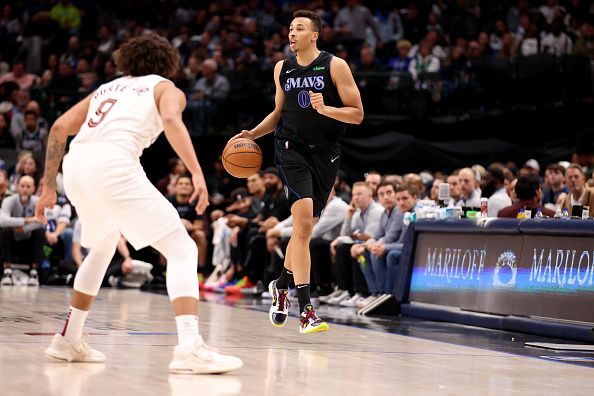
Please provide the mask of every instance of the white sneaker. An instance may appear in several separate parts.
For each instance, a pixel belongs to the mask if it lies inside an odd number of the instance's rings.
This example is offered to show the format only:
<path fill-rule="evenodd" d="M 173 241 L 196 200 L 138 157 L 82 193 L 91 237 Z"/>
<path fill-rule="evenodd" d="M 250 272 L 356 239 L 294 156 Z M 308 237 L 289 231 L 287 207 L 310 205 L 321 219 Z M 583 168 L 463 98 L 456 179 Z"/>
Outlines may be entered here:
<path fill-rule="evenodd" d="M 319 297 L 319 301 L 322 303 L 327 303 L 330 299 L 335 297 L 341 294 L 343 291 L 339 289 L 335 289 L 333 292 L 327 295 Z"/>
<path fill-rule="evenodd" d="M 105 355 L 102 353 L 92 348 L 84 339 L 84 338 L 74 343 L 67 341 L 60 333 L 55 334 L 49 347 L 45 351 L 45 356 L 55 360 L 71 362 L 101 363 L 105 361 Z"/>
<path fill-rule="evenodd" d="M 27 286 L 36 287 L 40 286 L 39 285 L 38 274 L 36 270 L 35 269 L 31 269 L 33 270 L 30 270 L 29 275 L 27 282 Z"/>
<path fill-rule="evenodd" d="M 351 297 L 351 298 L 343 300 L 339 303 L 340 306 L 347 307 L 357 307 L 357 303 L 364 300 L 366 298 L 361 295 L 362 294 L 356 293 Z"/>
<path fill-rule="evenodd" d="M 139 288 L 146 282 L 150 282 L 154 279 L 151 273 L 153 266 L 150 264 L 142 261 L 136 260 L 131 260 L 132 268 L 131 272 L 120 279 L 119 282 L 121 286 L 132 288 Z"/>
<path fill-rule="evenodd" d="M 378 297 L 376 296 L 370 295 L 370 296 L 361 301 L 357 302 L 357 308 L 361 309 L 375 301 Z"/>
<path fill-rule="evenodd" d="M 327 304 L 332 305 L 340 305 L 340 303 L 344 300 L 352 298 L 348 291 L 340 291 L 342 292 L 338 295 L 332 298 L 327 301 Z"/>
<path fill-rule="evenodd" d="M 1 286 L 11 286 L 13 285 L 12 270 L 13 269 L 7 268 L 5 269 L 4 270 L 3 275 L 1 280 L 0 283 Z"/>
<path fill-rule="evenodd" d="M 173 359 L 168 366 L 171 373 L 184 374 L 208 374 L 223 373 L 241 368 L 244 363 L 238 358 L 233 356 L 220 354 L 216 349 L 207 346 L 203 341 L 201 335 L 192 348 L 188 348 L 179 345 L 175 346 Z"/>

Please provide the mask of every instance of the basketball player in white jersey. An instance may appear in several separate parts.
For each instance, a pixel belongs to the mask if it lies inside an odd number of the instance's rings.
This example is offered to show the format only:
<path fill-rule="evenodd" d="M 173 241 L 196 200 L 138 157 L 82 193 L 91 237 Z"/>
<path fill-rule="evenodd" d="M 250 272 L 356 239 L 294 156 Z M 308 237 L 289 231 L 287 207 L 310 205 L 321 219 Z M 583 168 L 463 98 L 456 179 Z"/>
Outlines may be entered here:
<path fill-rule="evenodd" d="M 201 215 L 208 205 L 208 193 L 203 174 L 181 115 L 186 103 L 184 94 L 163 76 L 172 76 L 179 66 L 179 54 L 165 38 L 149 33 L 130 40 L 114 54 L 117 67 L 125 76 L 103 85 L 60 117 L 52 127 L 48 142 L 44 180 L 45 186 L 36 209 L 36 217 L 44 222 L 44 207 L 52 207 L 56 201 L 56 174 L 63 157 L 68 136 L 76 135 L 63 162 L 64 186 L 84 225 L 80 244 L 91 249 L 76 275 L 70 309 L 62 333 L 55 335 L 44 355 L 57 360 L 80 362 L 104 362 L 105 356 L 90 346 L 82 337 L 82 329 L 107 267 L 115 251 L 121 232 L 136 249 L 151 245 L 168 260 L 167 289 L 176 317 L 178 340 L 169 368 L 170 372 L 196 374 L 221 373 L 240 368 L 243 362 L 236 357 L 223 355 L 206 346 L 198 330 L 198 315 L 197 248 L 185 229 L 175 209 L 147 179 L 139 160 L 142 151 L 153 143 L 163 129 L 170 144 L 191 172 L 194 189 L 190 202 L 198 198 L 196 212 Z"/>

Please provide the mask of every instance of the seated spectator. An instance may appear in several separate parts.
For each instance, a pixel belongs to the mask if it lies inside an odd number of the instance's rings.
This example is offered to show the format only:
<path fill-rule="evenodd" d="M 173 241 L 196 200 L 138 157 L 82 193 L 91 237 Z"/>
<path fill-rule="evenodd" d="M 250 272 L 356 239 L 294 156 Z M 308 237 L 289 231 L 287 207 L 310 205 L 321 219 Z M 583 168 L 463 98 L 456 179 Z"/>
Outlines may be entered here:
<path fill-rule="evenodd" d="M 358 308 L 362 308 L 376 300 L 381 295 L 392 291 L 386 291 L 386 269 L 385 256 L 394 246 L 400 238 L 403 226 L 403 213 L 396 208 L 396 186 L 388 182 L 383 181 L 378 188 L 378 196 L 380 204 L 383 206 L 384 210 L 380 219 L 379 227 L 373 237 L 362 243 L 356 243 L 351 248 L 351 256 L 355 258 L 365 253 L 366 261 L 366 266 L 361 266 L 369 291 L 370 296 L 356 304 Z"/>
<path fill-rule="evenodd" d="M 396 43 L 397 55 L 389 59 L 388 62 L 388 69 L 397 72 L 401 73 L 408 72 L 409 67 L 411 60 L 409 54 L 412 44 L 407 40 L 400 40 Z"/>
<path fill-rule="evenodd" d="M 45 216 L 48 222 L 45 227 L 45 244 L 52 249 L 56 249 L 61 241 L 63 252 L 63 260 L 67 262 L 72 262 L 72 238 L 73 230 L 70 226 L 70 224 L 72 213 L 72 209 L 70 204 L 66 197 L 58 195 L 56 203 L 53 208 L 45 208 Z M 40 184 L 41 191 L 43 187 L 43 183 Z"/>
<path fill-rule="evenodd" d="M 439 43 L 440 39 L 439 33 L 434 30 L 429 30 L 426 35 L 424 39 L 418 44 L 412 46 L 408 55 L 409 57 L 414 58 L 419 54 L 421 45 L 424 43 L 429 46 L 430 54 L 438 58 L 439 61 L 442 62 L 447 58 L 447 53 Z"/>
<path fill-rule="evenodd" d="M 569 188 L 565 184 L 565 173 L 566 171 L 564 167 L 556 163 L 555 163 L 548 166 L 545 171 L 545 176 L 543 194 L 541 204 L 549 209 L 554 210 L 565 200 L 565 196 L 569 193 Z"/>
<path fill-rule="evenodd" d="M 39 286 L 37 269 L 43 257 L 44 230 L 42 224 L 37 221 L 34 215 L 37 202 L 39 198 L 33 195 L 35 188 L 35 182 L 33 178 L 25 175 L 20 177 L 17 183 L 17 193 L 4 199 L 0 211 L 0 226 L 2 230 L 2 248 L 4 273 L 0 285 L 13 285 L 11 264 L 20 262 L 30 264 L 29 279 L 27 284 L 31 286 Z"/>
<path fill-rule="evenodd" d="M 566 171 L 566 184 L 570 191 L 562 202 L 561 208 L 567 208 L 571 216 L 572 214 L 572 209 L 573 205 L 589 206 L 589 216 L 594 216 L 594 187 L 590 187 L 586 185 L 586 177 L 581 166 L 577 164 L 571 164 Z"/>
<path fill-rule="evenodd" d="M 549 33 L 545 34 L 540 44 L 542 53 L 554 55 L 558 57 L 573 53 L 573 43 L 567 34 L 564 32 L 565 26 L 562 19 L 558 18 L 552 22 Z"/>
<path fill-rule="evenodd" d="M 584 23 L 580 29 L 580 34 L 575 44 L 575 54 L 582 56 L 591 60 L 594 60 L 594 26 L 590 23 Z"/>
<path fill-rule="evenodd" d="M 174 187 L 177 177 L 187 173 L 187 169 L 185 165 L 181 159 L 175 157 L 169 159 L 168 162 L 169 173 L 165 176 L 157 181 L 156 188 L 164 195 L 170 195 L 174 194 Z"/>
<path fill-rule="evenodd" d="M 230 194 L 235 200 L 223 210 L 218 209 L 211 211 L 212 237 L 213 252 L 212 255 L 212 265 L 214 269 L 204 283 L 205 290 L 213 290 L 220 286 L 229 283 L 233 278 L 235 274 L 235 267 L 231 261 L 231 253 L 232 248 L 237 252 L 237 240 L 241 227 L 238 225 L 244 218 L 246 223 L 251 219 L 253 219 L 260 213 L 261 207 L 260 203 L 265 194 L 265 187 L 263 181 L 261 171 L 247 178 L 248 189 L 242 187 L 234 189 Z M 237 215 L 230 223 L 227 215 Z"/>
<path fill-rule="evenodd" d="M 196 244 L 198 248 L 198 266 L 203 272 L 206 265 L 208 250 L 206 235 L 207 227 L 203 217 L 198 215 L 195 210 L 196 203 L 190 203 L 189 200 L 192 194 L 193 190 L 192 180 L 190 176 L 185 175 L 181 175 L 176 178 L 174 185 L 174 194 L 168 198 L 172 205 L 176 209 L 185 228 Z"/>
<path fill-rule="evenodd" d="M 512 218 L 516 218 L 521 209 L 530 209 L 533 215 L 536 214 L 537 210 L 541 209 L 543 215 L 550 217 L 554 217 L 555 213 L 549 209 L 544 208 L 540 203 L 542 195 L 541 185 L 538 179 L 533 176 L 527 175 L 518 178 L 515 187 L 515 192 L 518 202 L 502 209 L 498 212 L 497 217 Z"/>
<path fill-rule="evenodd" d="M 559 4 L 559 0 L 547 0 L 543 5 L 538 8 L 538 12 L 544 16 L 547 24 L 552 24 L 556 17 L 560 16 L 566 12 L 565 7 Z"/>
<path fill-rule="evenodd" d="M 507 31 L 501 38 L 501 46 L 497 53 L 496 58 L 500 60 L 506 61 L 511 63 L 515 62 L 517 56 L 516 51 L 517 53 L 517 46 L 513 34 Z"/>
<path fill-rule="evenodd" d="M 23 150 L 17 157 L 17 163 L 15 167 L 14 172 L 10 177 L 11 190 L 15 191 L 17 183 L 21 176 L 25 175 L 30 176 L 34 179 L 36 186 L 40 180 L 41 174 L 41 170 L 39 166 L 39 162 L 31 152 L 27 150 Z"/>
<path fill-rule="evenodd" d="M 528 56 L 535 55 L 540 53 L 540 40 L 539 29 L 533 22 L 528 28 L 519 44 L 518 44 L 520 55 L 524 56 Z"/>
<path fill-rule="evenodd" d="M 404 223 L 404 214 L 413 210 L 416 205 L 417 199 L 417 194 L 413 186 L 401 185 L 395 189 L 395 197 L 398 213 L 402 213 L 402 217 L 398 216 L 394 221 L 384 237 L 383 245 L 377 242 L 369 244 L 368 249 L 371 254 L 371 261 L 374 270 L 385 274 L 382 293 L 386 295 L 392 294 L 398 278 L 399 270 L 399 260 L 404 247 L 404 239 L 408 225 Z M 395 230 L 397 234 L 400 228 L 398 239 L 390 243 Z M 402 225 L 393 223 L 398 222 L 402 219 Z"/>
<path fill-rule="evenodd" d="M 462 194 L 460 188 L 460 183 L 459 179 L 458 172 L 455 172 L 446 178 L 447 182 L 450 186 L 450 193 L 452 204 L 453 205 L 458 202 L 461 198 Z"/>
<path fill-rule="evenodd" d="M 422 178 L 419 174 L 413 173 L 409 173 L 404 176 L 404 183 L 415 188 L 415 190 L 420 198 L 426 198 L 427 196 L 425 185 Z"/>
<path fill-rule="evenodd" d="M 377 188 L 381 182 L 381 176 L 378 172 L 374 171 L 370 171 L 365 174 L 365 183 L 371 188 L 373 195 L 374 199 L 377 199 Z"/>
<path fill-rule="evenodd" d="M 488 217 L 497 217 L 498 212 L 502 209 L 511 205 L 513 205 L 511 199 L 508 195 L 505 188 L 505 179 L 502 169 L 492 165 L 485 173 L 482 180 L 483 182 L 482 197 L 488 197 Z"/>
<path fill-rule="evenodd" d="M 436 73 L 440 71 L 440 59 L 431 53 L 431 45 L 427 42 L 424 41 L 419 44 L 419 49 L 418 53 L 412 59 L 409 66 L 409 71 L 413 77 L 414 80 L 418 80 L 424 73 Z"/>
<path fill-rule="evenodd" d="M 227 225 L 232 228 L 239 227 L 236 238 L 237 244 L 236 252 L 231 254 L 236 257 L 235 262 L 238 272 L 243 272 L 243 280 L 252 287 L 259 285 L 267 284 L 274 279 L 277 272 L 273 267 L 275 263 L 270 261 L 266 245 L 266 232 L 290 215 L 282 182 L 275 167 L 268 167 L 263 172 L 263 180 L 266 188 L 266 192 L 260 205 L 259 214 L 252 220 L 235 215 L 226 215 Z M 234 289 L 227 292 L 234 293 L 239 289 Z"/>
<path fill-rule="evenodd" d="M 206 133 L 207 123 L 206 117 L 207 113 L 213 113 L 226 99 L 230 91 L 230 87 L 228 79 L 217 72 L 218 66 L 216 61 L 212 59 L 205 59 L 202 64 L 202 73 L 203 77 L 198 80 L 194 86 L 193 90 L 188 99 L 187 110 L 189 112 L 191 124 L 191 132 L 202 134 Z"/>
<path fill-rule="evenodd" d="M 480 184 L 476 181 L 475 172 L 470 168 L 464 168 L 459 171 L 458 177 L 460 186 L 460 199 L 456 203 L 457 206 L 479 208 L 480 206 L 481 189 L 477 186 Z"/>
<path fill-rule="evenodd" d="M 323 298 L 319 300 L 329 304 L 356 307 L 357 302 L 364 300 L 368 290 L 360 265 L 351 257 L 351 246 L 355 243 L 361 243 L 373 237 L 378 229 L 384 208 L 373 200 L 372 190 L 370 186 L 364 182 L 355 182 L 352 188 L 352 200 L 341 228 L 340 236 L 333 241 L 330 246 L 332 255 L 335 256 L 333 271 L 337 282 L 337 291 Z"/>
<path fill-rule="evenodd" d="M 42 127 L 40 127 L 38 114 L 32 110 L 26 110 L 24 114 L 24 128 L 15 128 L 14 133 L 14 137 L 16 145 L 16 149 L 17 153 L 27 150 L 33 154 L 38 163 L 43 163 L 47 142 L 48 130 Z"/>
<path fill-rule="evenodd" d="M 40 80 L 39 76 L 31 73 L 26 73 L 25 63 L 22 59 L 16 59 L 13 63 L 11 72 L 3 74 L 0 78 L 0 84 L 7 82 L 14 82 L 18 85 L 21 90 L 29 90 L 35 85 L 39 84 Z"/>
<path fill-rule="evenodd" d="M 13 115 L 10 121 L 10 129 L 13 137 L 20 135 L 25 128 L 24 112 L 31 111 L 35 112 L 38 118 L 38 125 L 39 129 L 44 129 L 49 131 L 49 125 L 47 121 L 41 115 L 41 109 L 39 103 L 35 100 L 29 100 L 26 104 L 22 112 L 18 112 Z"/>

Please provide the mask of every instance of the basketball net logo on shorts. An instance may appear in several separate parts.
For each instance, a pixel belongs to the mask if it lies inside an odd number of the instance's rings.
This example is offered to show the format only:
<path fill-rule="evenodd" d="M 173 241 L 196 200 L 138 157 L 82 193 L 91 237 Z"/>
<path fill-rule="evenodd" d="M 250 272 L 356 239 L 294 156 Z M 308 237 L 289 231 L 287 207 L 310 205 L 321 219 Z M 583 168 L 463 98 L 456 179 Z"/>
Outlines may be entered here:
<path fill-rule="evenodd" d="M 288 92 L 292 89 L 302 89 L 298 95 L 298 104 L 303 108 L 307 108 L 310 104 L 310 99 L 309 95 L 308 90 L 302 88 L 313 88 L 317 90 L 321 90 L 325 87 L 324 78 L 323 76 L 313 76 L 311 77 L 306 77 L 288 78 L 284 86 L 284 90 Z"/>
<path fill-rule="evenodd" d="M 289 191 L 287 186 L 286 185 L 282 186 L 284 187 L 284 192 L 287 200 L 288 198 L 289 200 Z"/>

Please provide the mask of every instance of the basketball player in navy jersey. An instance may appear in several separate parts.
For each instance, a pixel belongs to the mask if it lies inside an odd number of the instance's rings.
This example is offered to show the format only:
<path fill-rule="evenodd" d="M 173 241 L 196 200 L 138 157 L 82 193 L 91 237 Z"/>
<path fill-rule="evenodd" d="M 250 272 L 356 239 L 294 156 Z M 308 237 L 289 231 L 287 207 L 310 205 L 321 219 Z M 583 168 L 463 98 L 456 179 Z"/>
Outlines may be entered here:
<path fill-rule="evenodd" d="M 270 283 L 269 290 L 274 298 L 269 312 L 272 325 L 279 327 L 285 326 L 288 315 L 288 288 L 291 280 L 295 280 L 300 310 L 300 333 L 313 333 L 328 330 L 329 326 L 317 316 L 310 300 L 310 272 L 311 262 L 309 244 L 313 226 L 325 205 L 339 169 L 340 153 L 338 139 L 344 132 L 346 124 L 360 124 L 364 115 L 360 94 L 347 63 L 341 59 L 318 49 L 316 43 L 322 27 L 321 18 L 314 12 L 302 10 L 295 12 L 289 30 L 290 49 L 295 54 L 277 63 L 274 70 L 274 78 L 276 86 L 275 109 L 258 125 L 250 131 L 244 130 L 231 139 L 242 138 L 256 139 L 275 130 L 275 161 L 282 179 L 294 221 L 292 236 L 287 247 L 284 265 L 280 277 Z"/>

